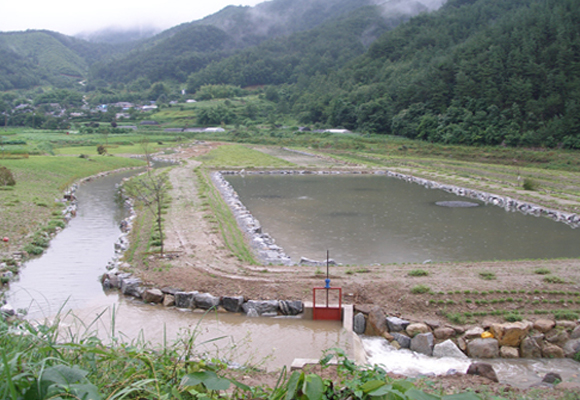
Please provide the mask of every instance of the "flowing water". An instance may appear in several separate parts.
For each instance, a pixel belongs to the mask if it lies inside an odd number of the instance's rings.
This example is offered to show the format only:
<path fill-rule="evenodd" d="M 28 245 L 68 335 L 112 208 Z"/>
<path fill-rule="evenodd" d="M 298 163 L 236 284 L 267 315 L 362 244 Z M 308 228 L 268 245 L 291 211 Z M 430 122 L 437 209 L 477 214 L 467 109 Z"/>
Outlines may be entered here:
<path fill-rule="evenodd" d="M 327 248 L 335 261 L 345 264 L 359 264 L 436 261 L 471 261 L 573 257 L 580 257 L 580 230 L 546 218 L 526 215 L 461 197 L 439 190 L 429 189 L 386 176 L 372 175 L 248 175 L 224 176 L 238 193 L 242 202 L 260 222 L 265 232 L 269 233 L 295 262 L 304 257 L 315 259 L 325 258 Z M 461 200 L 477 205 L 473 207 L 444 207 L 436 204 Z"/>
<path fill-rule="evenodd" d="M 293 318 L 261 318 L 251 319 L 244 316 L 223 313 L 206 315 L 196 312 L 167 309 L 159 305 L 147 305 L 114 292 L 104 293 L 98 279 L 107 263 L 114 255 L 113 244 L 120 234 L 119 223 L 126 215 L 126 211 L 115 199 L 115 184 L 130 173 L 112 175 L 81 186 L 77 193 L 79 204 L 77 215 L 62 232 L 55 237 L 46 253 L 42 257 L 29 261 L 21 271 L 18 281 L 11 283 L 8 300 L 13 307 L 29 309 L 28 318 L 40 320 L 54 316 L 61 308 L 63 313 L 70 309 L 74 315 L 64 318 L 63 325 L 75 332 L 86 333 L 98 329 L 98 334 L 103 338 L 119 337 L 128 340 L 140 339 L 159 344 L 195 333 L 197 350 L 236 362 L 251 361 L 271 369 L 290 364 L 294 358 L 319 358 L 325 349 L 336 347 L 348 348 L 352 345 L 338 322 L 305 320 Z M 391 226 L 400 223 L 396 211 L 382 211 L 364 200 L 364 196 L 373 195 L 376 189 L 368 189 L 359 182 L 340 180 L 340 185 L 348 195 L 337 193 L 320 199 L 312 192 L 305 193 L 300 189 L 282 190 L 289 203 L 281 203 L 282 194 L 269 194 L 262 189 L 255 189 L 259 199 L 268 199 L 275 204 L 266 208 L 285 214 L 285 204 L 300 203 L 320 205 L 314 215 L 296 216 L 307 228 L 323 223 L 313 217 L 348 221 L 347 228 L 360 223 L 367 227 L 380 225 L 375 218 L 381 213 L 387 215 Z M 365 338 L 364 343 L 370 362 L 382 364 L 389 370 L 409 375 L 447 373 L 451 368 L 463 372 L 467 367 L 465 362 L 433 359 L 405 351 L 393 352 L 381 339 Z M 493 361 L 502 381 L 519 386 L 527 386 L 537 382 L 546 371 L 560 372 L 567 380 L 578 380 L 580 373 L 577 363 L 569 360 L 519 360 L 515 361 Z M 449 200 L 449 196 L 442 194 L 434 199 L 423 199 L 422 204 L 431 211 L 432 222 L 439 220 L 441 225 L 447 226 L 449 219 L 462 220 L 468 215 L 459 213 L 472 210 L 441 210 L 433 205 L 433 201 Z M 408 203 L 399 194 L 392 192 L 385 198 L 384 194 L 374 196 L 383 202 Z M 319 180 L 310 180 L 305 183 L 316 192 L 325 192 Z M 378 243 L 362 247 L 360 251 L 379 251 L 381 238 Z M 347 198 L 356 198 L 358 208 L 346 208 Z M 254 179 L 242 178 L 238 186 L 247 186 Z M 344 229 L 332 235 L 345 235 L 350 229 Z M 406 236 L 406 229 L 398 229 L 399 235 Z M 278 182 L 274 186 L 285 187 L 286 182 Z M 418 225 L 422 218 L 415 215 L 415 221 Z M 300 228 L 293 226 L 292 233 Z M 353 253 L 352 248 L 343 254 Z M 268 219 L 262 218 L 266 227 Z M 415 255 L 421 259 L 426 255 Z"/>
<path fill-rule="evenodd" d="M 337 346 L 348 347 L 349 343 L 339 322 L 311 321 L 289 318 L 264 318 L 248 319 L 241 315 L 221 314 L 205 315 L 195 312 L 185 312 L 160 306 L 146 305 L 139 301 L 128 299 L 114 291 L 108 294 L 103 291 L 99 279 L 107 263 L 114 255 L 114 243 L 120 235 L 119 223 L 126 215 L 127 210 L 115 200 L 115 185 L 132 172 L 111 175 L 80 186 L 77 192 L 78 204 L 77 216 L 71 220 L 68 226 L 53 239 L 45 254 L 39 258 L 27 262 L 19 275 L 19 280 L 12 283 L 7 300 L 15 309 L 28 309 L 28 319 L 41 320 L 52 317 L 61 309 L 62 316 L 71 310 L 75 317 L 69 316 L 62 323 L 71 325 L 71 329 L 83 333 L 83 324 L 90 324 L 98 315 L 103 313 L 91 329 L 98 328 L 98 333 L 104 340 L 113 336 L 132 340 L 138 338 L 159 344 L 165 341 L 170 343 L 181 335 L 195 333 L 201 351 L 211 351 L 237 362 L 252 361 L 265 364 L 269 369 L 291 364 L 293 358 L 321 358 L 323 350 Z M 217 338 L 223 338 L 205 345 L 201 344 Z"/>
<path fill-rule="evenodd" d="M 388 343 L 385 339 L 376 337 L 363 337 L 363 343 L 370 363 L 382 366 L 386 371 L 413 377 L 435 375 L 443 375 L 458 372 L 465 373 L 472 361 L 471 359 L 445 358 L 438 358 L 430 357 L 407 350 L 397 350 Z M 492 364 L 500 382 L 523 388 L 540 383 L 547 372 L 557 372 L 562 376 L 563 381 L 580 383 L 580 364 L 570 359 L 521 359 L 515 360 L 495 359 L 491 360 L 487 359 L 483 362 Z"/>

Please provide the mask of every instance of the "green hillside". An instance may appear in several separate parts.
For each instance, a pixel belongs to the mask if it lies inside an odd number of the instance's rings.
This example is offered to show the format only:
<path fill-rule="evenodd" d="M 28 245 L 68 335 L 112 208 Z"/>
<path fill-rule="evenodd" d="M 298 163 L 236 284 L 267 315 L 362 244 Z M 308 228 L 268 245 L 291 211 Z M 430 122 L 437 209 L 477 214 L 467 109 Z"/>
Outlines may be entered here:
<path fill-rule="evenodd" d="M 43 77 L 48 78 L 52 75 L 70 76 L 77 78 L 81 78 L 85 76 L 88 69 L 86 61 L 80 56 L 47 33 L 40 31 L 25 31 L 27 32 L 8 33 L 0 34 L 0 48 L 7 52 L 11 52 L 18 56 L 27 60 L 32 66 L 36 67 Z"/>
<path fill-rule="evenodd" d="M 418 16 L 377 40 L 365 55 L 343 69 L 326 76 L 316 76 L 300 87 L 294 86 L 292 113 L 300 115 L 302 123 L 319 123 L 376 133 L 390 133 L 434 142 L 466 144 L 580 147 L 580 3 L 573 0 L 513 0 L 508 2 L 499 0 L 450 0 L 440 11 L 431 14 Z"/>

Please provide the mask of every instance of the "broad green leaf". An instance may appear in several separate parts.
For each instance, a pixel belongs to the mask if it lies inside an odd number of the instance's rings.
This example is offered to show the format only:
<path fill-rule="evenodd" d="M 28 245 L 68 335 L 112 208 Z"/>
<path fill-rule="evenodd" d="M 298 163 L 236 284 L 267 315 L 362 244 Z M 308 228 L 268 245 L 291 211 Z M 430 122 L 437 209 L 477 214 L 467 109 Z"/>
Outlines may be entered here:
<path fill-rule="evenodd" d="M 322 380 L 319 376 L 314 374 L 309 374 L 305 379 L 303 392 L 309 400 L 321 400 L 324 393 L 324 385 Z"/>
<path fill-rule="evenodd" d="M 405 394 L 409 400 L 441 400 L 441 398 L 437 396 L 432 395 L 425 393 L 424 392 L 414 388 L 411 388 L 405 392 Z"/>
<path fill-rule="evenodd" d="M 371 397 L 384 397 L 390 400 L 407 400 L 404 394 L 397 390 L 393 389 L 391 385 L 385 385 L 367 394 Z"/>
<path fill-rule="evenodd" d="M 210 377 L 204 380 L 202 383 L 208 390 L 215 390 L 213 391 L 225 390 L 229 389 L 230 385 L 230 381 L 224 378 L 222 378 L 215 376 L 217 377 Z"/>
<path fill-rule="evenodd" d="M 184 376 L 181 381 L 181 386 L 195 386 L 199 384 L 204 382 L 207 378 L 214 378 L 218 376 L 212 371 L 201 371 L 199 372 L 195 372 Z"/>
<path fill-rule="evenodd" d="M 464 393 L 460 393 L 451 395 L 444 396 L 440 399 L 445 400 L 481 400 L 481 398 L 475 394 L 473 393 L 468 392 Z"/>
<path fill-rule="evenodd" d="M 360 387 L 361 390 L 365 393 L 369 393 L 381 387 L 386 385 L 386 382 L 379 380 L 373 380 L 367 382 Z"/>
<path fill-rule="evenodd" d="M 304 378 L 304 373 L 302 372 L 296 371 L 291 374 L 291 375 L 288 382 L 288 389 L 286 395 L 286 400 L 292 400 L 295 396 L 297 392 L 300 383 Z"/>
<path fill-rule="evenodd" d="M 237 387 L 245 391 L 251 391 L 251 387 L 235 380 L 233 379 L 229 379 L 229 381 L 235 385 Z"/>
<path fill-rule="evenodd" d="M 101 400 L 102 398 L 99 392 L 99 389 L 94 385 L 89 383 L 87 384 L 73 384 L 68 387 L 75 393 L 78 398 L 85 400 Z"/>
<path fill-rule="evenodd" d="M 407 392 L 410 389 L 414 387 L 413 383 L 407 380 L 403 379 L 402 380 L 398 380 L 393 382 L 392 385 L 393 387 L 403 393 Z"/>
<path fill-rule="evenodd" d="M 81 369 L 75 366 L 71 368 L 65 365 L 58 365 L 51 367 L 47 368 L 42 374 L 41 381 L 46 381 L 51 382 L 65 386 L 78 382 L 85 378 L 88 372 Z"/>

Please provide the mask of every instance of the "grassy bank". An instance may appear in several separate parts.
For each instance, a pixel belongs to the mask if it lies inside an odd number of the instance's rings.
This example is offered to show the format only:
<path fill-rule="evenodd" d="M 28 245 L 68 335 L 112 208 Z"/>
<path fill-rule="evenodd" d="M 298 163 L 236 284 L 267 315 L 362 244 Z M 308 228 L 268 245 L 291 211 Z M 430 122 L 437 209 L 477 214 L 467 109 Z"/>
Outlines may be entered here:
<path fill-rule="evenodd" d="M 8 243 L 3 243 L 0 251 L 4 255 L 21 249 L 35 233 L 42 230 L 51 220 L 60 218 L 63 204 L 54 200 L 61 199 L 63 190 L 79 179 L 102 172 L 122 168 L 139 166 L 144 165 L 143 161 L 117 157 L 98 157 L 87 159 L 72 157 L 31 156 L 27 158 L 20 159 L 0 160 L 0 165 L 8 168 L 13 174 L 16 181 L 16 186 L 2 187 L 0 191 L 0 218 L 1 236 L 10 238 Z"/>

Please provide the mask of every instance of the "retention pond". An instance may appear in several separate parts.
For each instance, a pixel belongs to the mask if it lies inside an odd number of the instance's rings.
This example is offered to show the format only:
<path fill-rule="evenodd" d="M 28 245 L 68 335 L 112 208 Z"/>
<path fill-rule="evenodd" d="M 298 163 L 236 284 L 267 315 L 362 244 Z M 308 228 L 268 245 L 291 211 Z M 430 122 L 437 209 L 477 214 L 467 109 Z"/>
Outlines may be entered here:
<path fill-rule="evenodd" d="M 475 200 L 462 198 L 442 190 L 435 190 L 383 175 L 225 175 L 226 180 L 231 184 L 244 204 L 264 228 L 296 263 L 302 257 L 321 259 L 329 249 L 333 259 L 342 264 L 362 264 L 437 261 L 475 261 L 580 257 L 580 230 L 547 218 L 506 211 L 501 208 Z"/>

